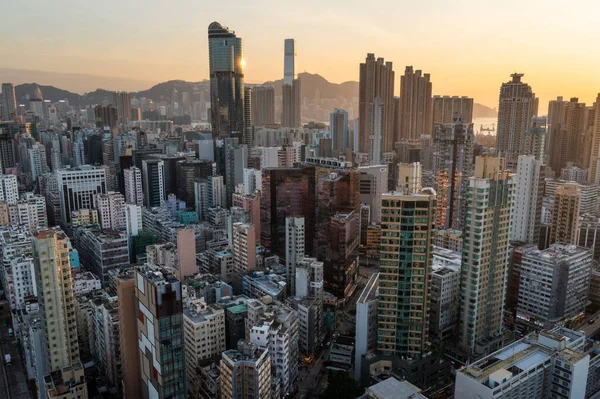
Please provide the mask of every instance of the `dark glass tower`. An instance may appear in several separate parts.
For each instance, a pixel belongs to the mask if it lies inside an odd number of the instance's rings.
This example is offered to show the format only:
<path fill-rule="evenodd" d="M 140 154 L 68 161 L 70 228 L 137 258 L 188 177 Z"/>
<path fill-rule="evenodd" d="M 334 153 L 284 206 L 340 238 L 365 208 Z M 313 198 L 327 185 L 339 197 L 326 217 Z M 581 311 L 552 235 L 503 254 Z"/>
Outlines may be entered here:
<path fill-rule="evenodd" d="M 213 138 L 220 139 L 231 137 L 238 137 L 240 143 L 245 142 L 243 137 L 244 127 L 244 90 L 243 57 L 242 39 L 237 37 L 235 33 L 217 22 L 213 22 L 208 27 L 209 48 L 210 76 L 211 119 Z"/>

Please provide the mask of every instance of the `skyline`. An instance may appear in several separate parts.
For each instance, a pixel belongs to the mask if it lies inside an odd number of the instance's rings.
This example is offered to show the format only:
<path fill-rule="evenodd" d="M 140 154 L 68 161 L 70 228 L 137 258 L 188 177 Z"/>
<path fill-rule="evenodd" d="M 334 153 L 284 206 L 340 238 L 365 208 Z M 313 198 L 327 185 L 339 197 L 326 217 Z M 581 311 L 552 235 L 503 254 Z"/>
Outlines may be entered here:
<path fill-rule="evenodd" d="M 584 1 L 581 7 L 570 9 L 557 1 L 532 0 L 524 4 L 512 1 L 494 5 L 482 4 L 471 0 L 451 5 L 436 0 L 427 9 L 385 1 L 378 9 L 361 10 L 359 1 L 342 2 L 336 1 L 326 5 L 310 0 L 301 5 L 281 4 L 266 0 L 237 5 L 237 13 L 227 6 L 186 1 L 182 7 L 167 7 L 157 0 L 147 1 L 145 7 L 113 1 L 72 7 L 67 0 L 58 0 L 52 4 L 36 0 L 32 3 L 40 12 L 26 13 L 27 5 L 13 0 L 7 3 L 7 15 L 27 15 L 27 22 L 22 18 L 7 18 L 0 28 L 0 33 L 9 36 L 27 26 L 27 31 L 0 45 L 3 55 L 0 68 L 5 68 L 91 75 L 124 81 L 136 80 L 143 84 L 176 79 L 199 81 L 209 78 L 207 29 L 210 22 L 217 21 L 233 30 L 244 40 L 245 80 L 252 84 L 283 78 L 284 38 L 295 38 L 297 45 L 296 71 L 320 74 L 331 82 L 358 81 L 359 65 L 369 52 L 393 62 L 396 74 L 395 93 L 399 92 L 399 80 L 407 64 L 431 74 L 434 94 L 469 96 L 490 107 L 497 107 L 499 87 L 514 72 L 525 73 L 524 81 L 531 85 L 540 100 L 540 111 L 545 112 L 548 102 L 558 96 L 575 97 L 591 105 L 600 89 L 600 75 L 594 67 L 600 60 L 600 53 L 591 51 L 600 39 L 600 30 L 594 28 L 594 8 L 600 7 L 592 1 Z M 112 15 L 108 11 L 112 3 L 118 4 L 119 12 Z M 561 26 L 560 34 L 553 35 L 550 28 Z M 51 79 L 37 83 L 55 85 Z M 57 28 L 60 20 L 71 22 Z M 124 91 L 129 87 L 113 87 Z M 591 12 L 580 13 L 581 8 Z M 15 84 L 23 83 L 13 78 Z"/>

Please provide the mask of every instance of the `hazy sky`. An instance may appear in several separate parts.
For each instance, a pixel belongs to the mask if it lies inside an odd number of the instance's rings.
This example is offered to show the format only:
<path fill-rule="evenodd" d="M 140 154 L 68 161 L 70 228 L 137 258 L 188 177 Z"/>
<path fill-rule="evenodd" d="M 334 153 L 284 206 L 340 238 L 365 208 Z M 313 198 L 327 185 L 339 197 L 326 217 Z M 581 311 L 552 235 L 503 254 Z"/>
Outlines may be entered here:
<path fill-rule="evenodd" d="M 297 70 L 318 73 L 333 82 L 358 80 L 358 65 L 369 51 L 394 63 L 399 91 L 399 78 L 407 64 L 432 74 L 434 94 L 468 95 L 487 105 L 497 106 L 499 85 L 514 71 L 522 72 L 541 100 L 540 107 L 546 109 L 548 99 L 561 95 L 567 97 L 576 96 L 590 104 L 600 90 L 600 1 L 582 0 L 573 5 L 563 0 L 465 0 L 461 1 L 433 0 L 419 2 L 398 0 L 307 0 L 297 1 L 245 0 L 210 1 L 204 0 L 104 0 L 100 1 L 50 0 L 2 0 L 2 22 L 0 26 L 0 67 L 98 75 L 157 82 L 171 79 L 200 80 L 208 78 L 207 29 L 210 22 L 217 21 L 233 29 L 244 39 L 245 80 L 254 83 L 282 78 L 283 74 L 283 40 L 291 36 L 297 40 Z"/>

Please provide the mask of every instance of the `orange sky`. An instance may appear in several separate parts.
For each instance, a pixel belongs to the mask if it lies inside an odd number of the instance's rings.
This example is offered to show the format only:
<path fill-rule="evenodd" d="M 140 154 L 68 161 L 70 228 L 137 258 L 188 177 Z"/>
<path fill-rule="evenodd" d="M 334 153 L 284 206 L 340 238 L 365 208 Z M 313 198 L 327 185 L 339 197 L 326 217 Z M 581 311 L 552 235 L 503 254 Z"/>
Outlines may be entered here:
<path fill-rule="evenodd" d="M 407 2 L 385 0 L 366 2 L 357 0 L 335 1 L 304 0 L 300 2 L 266 0 L 214 2 L 186 0 L 174 3 L 156 0 L 85 2 L 31 0 L 27 2 L 9 0 L 2 13 L 14 17 L 2 19 L 0 33 L 5 40 L 0 41 L 0 67 L 119 77 L 146 82 L 158 82 L 170 79 L 200 80 L 208 77 L 207 27 L 214 19 L 228 26 L 244 39 L 245 71 L 246 81 L 254 83 L 281 78 L 283 74 L 283 40 L 290 36 L 297 40 L 297 70 L 320 74 L 332 82 L 358 80 L 358 65 L 369 51 L 394 63 L 399 91 L 399 78 L 407 64 L 432 74 L 434 94 L 470 95 L 478 102 L 496 107 L 500 84 L 514 71 L 525 73 L 524 81 L 530 84 L 540 99 L 541 112 L 546 110 L 548 100 L 560 95 L 567 97 L 576 96 L 590 104 L 600 90 L 600 1 L 582 0 L 573 8 L 563 1 L 549 0 L 508 0 L 492 3 L 486 0 Z"/>

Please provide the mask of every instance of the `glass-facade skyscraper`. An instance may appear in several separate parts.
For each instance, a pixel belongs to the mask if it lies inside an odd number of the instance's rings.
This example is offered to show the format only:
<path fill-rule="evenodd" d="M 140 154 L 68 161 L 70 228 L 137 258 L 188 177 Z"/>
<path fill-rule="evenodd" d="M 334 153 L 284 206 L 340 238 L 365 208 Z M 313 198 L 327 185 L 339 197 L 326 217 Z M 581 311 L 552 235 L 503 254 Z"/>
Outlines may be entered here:
<path fill-rule="evenodd" d="M 244 126 L 244 87 L 242 39 L 235 36 L 235 32 L 217 22 L 213 22 L 208 27 L 209 48 L 210 82 L 211 110 L 211 121 L 213 138 L 218 139 L 229 137 L 238 137 L 240 142 L 244 142 L 243 138 Z"/>

